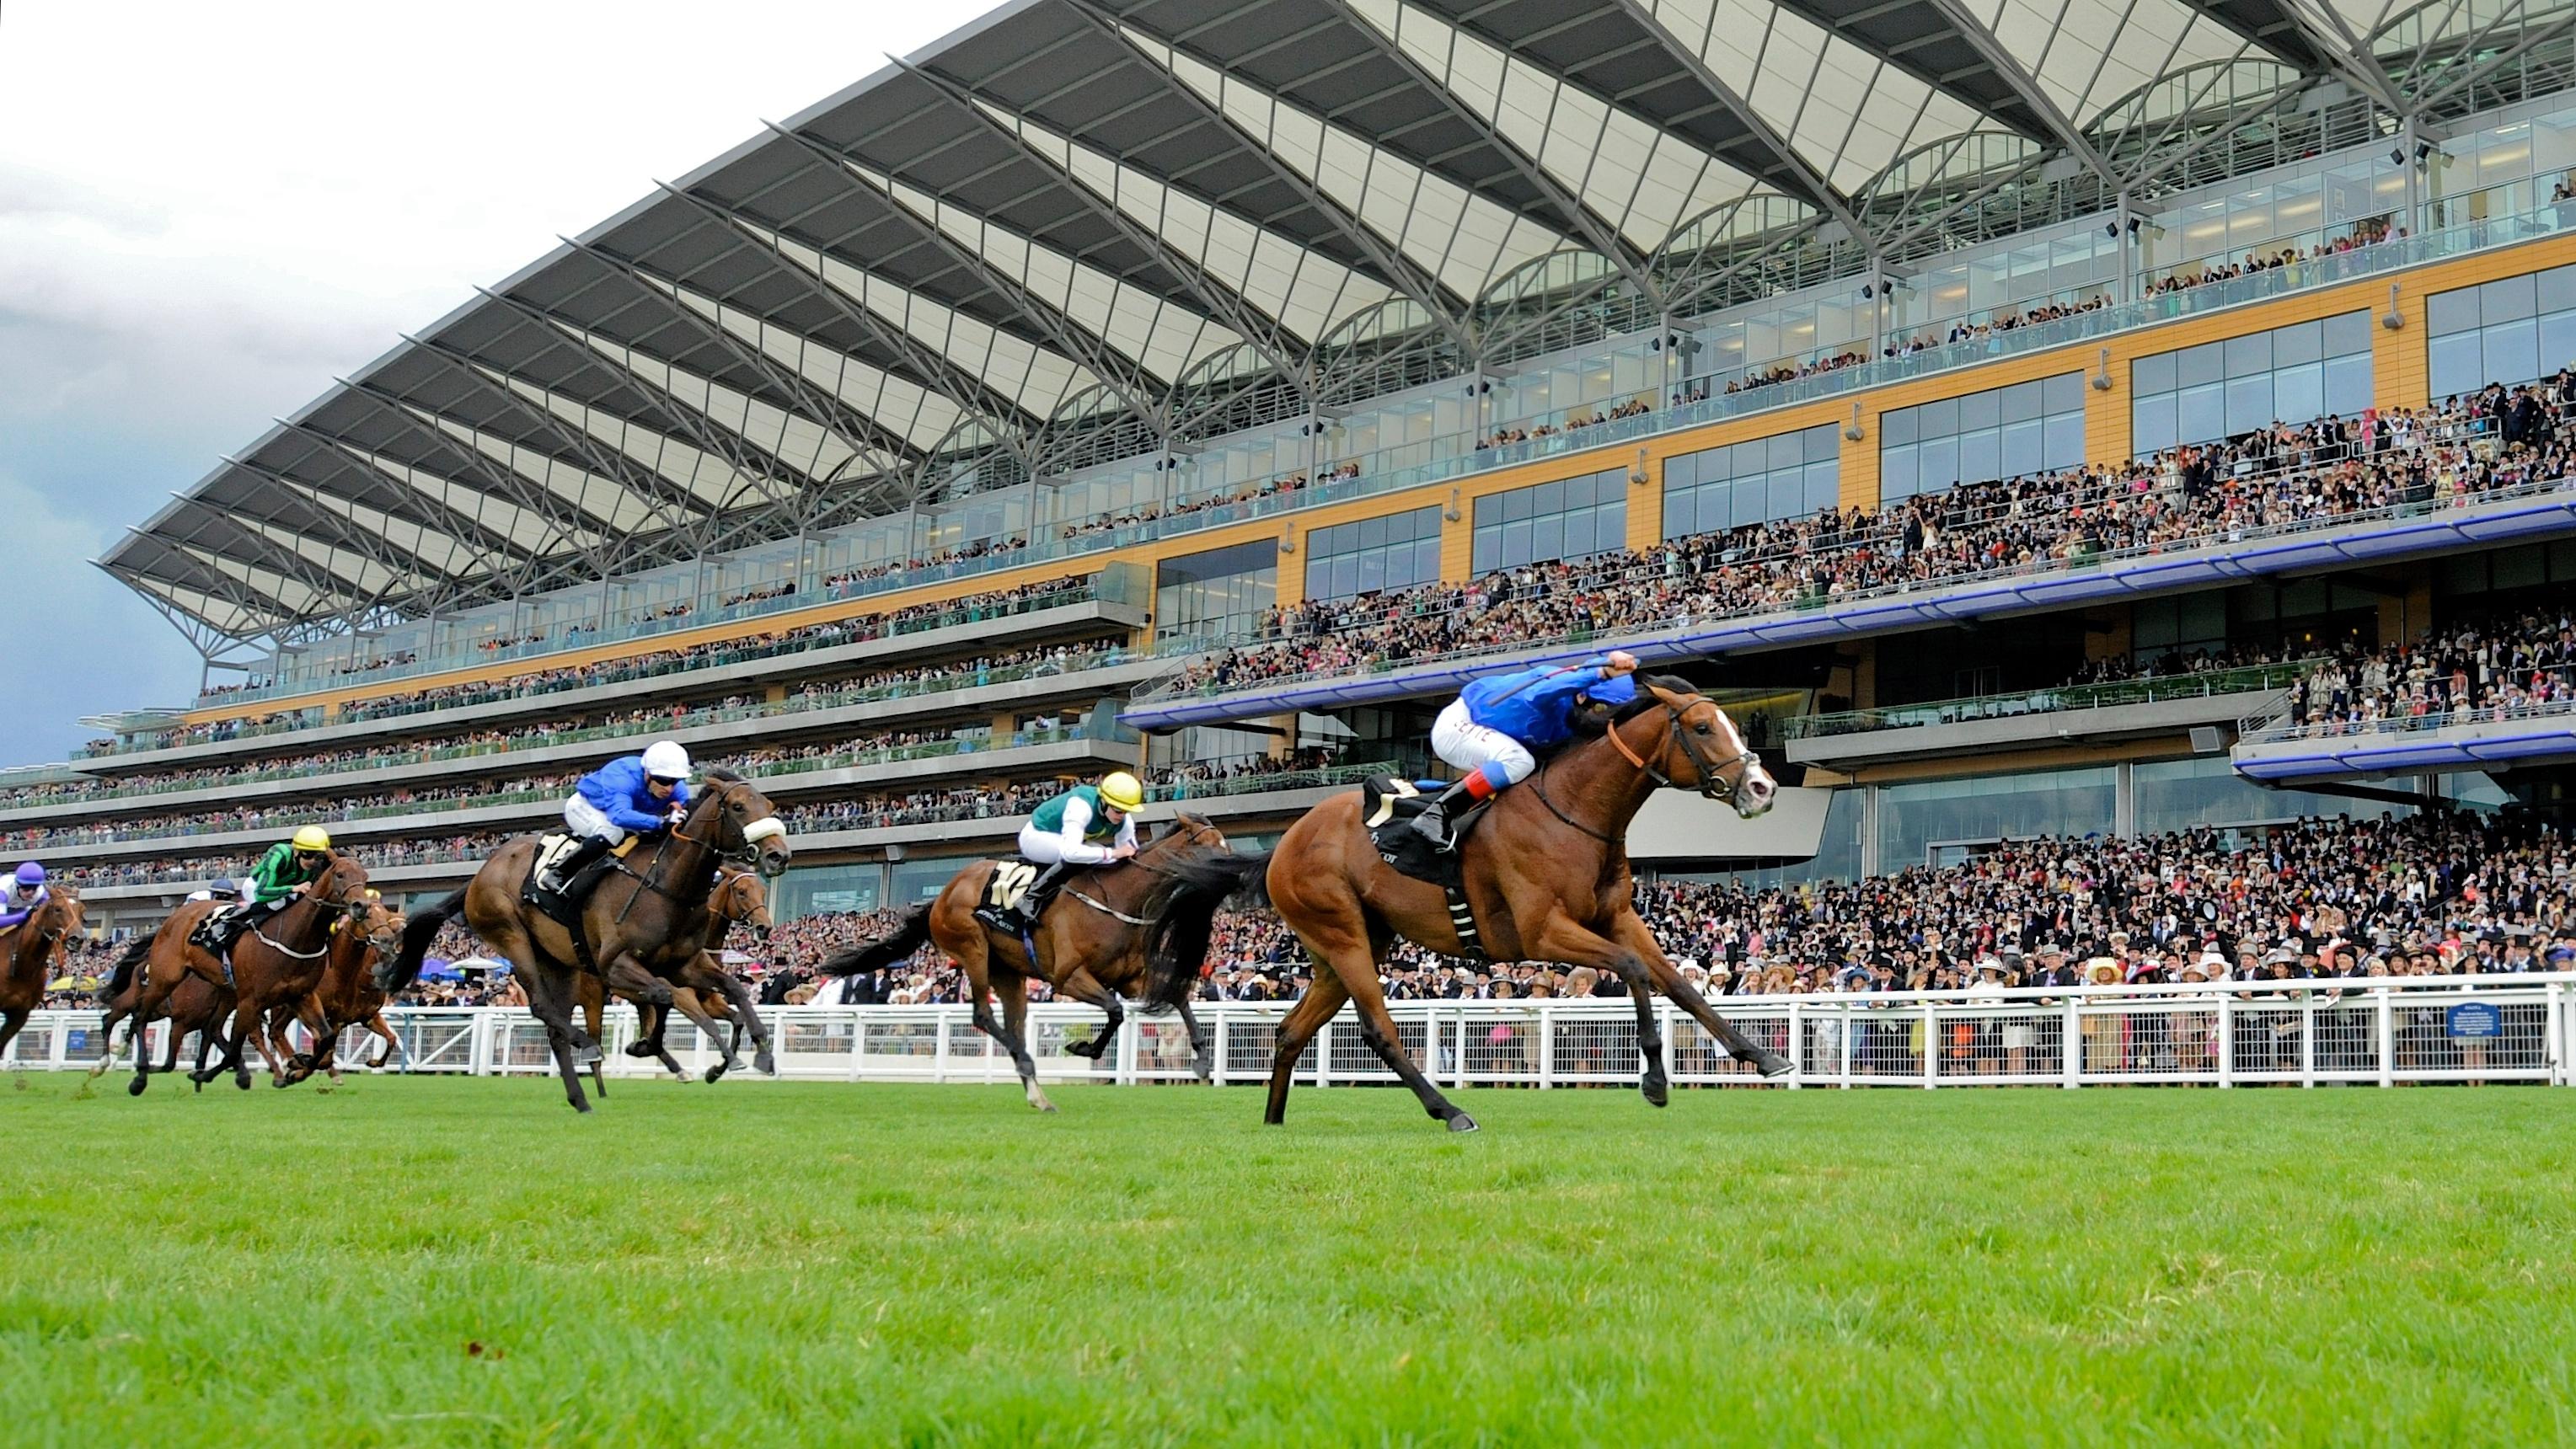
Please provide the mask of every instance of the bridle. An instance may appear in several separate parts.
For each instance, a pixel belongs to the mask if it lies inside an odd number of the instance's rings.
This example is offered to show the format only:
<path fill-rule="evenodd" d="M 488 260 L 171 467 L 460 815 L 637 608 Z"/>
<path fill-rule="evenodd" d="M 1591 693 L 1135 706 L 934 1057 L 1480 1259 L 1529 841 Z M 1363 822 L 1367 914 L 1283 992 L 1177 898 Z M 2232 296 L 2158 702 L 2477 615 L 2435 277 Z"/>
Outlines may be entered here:
<path fill-rule="evenodd" d="M 1685 725 L 1687 714 L 1702 704 L 1716 711 L 1718 706 L 1698 695 L 1680 704 L 1658 692 L 1658 707 L 1667 712 L 1669 737 L 1690 760 L 1701 782 L 1697 792 L 1704 798 L 1721 801 L 1733 799 L 1752 770 L 1759 767 L 1759 756 L 1747 747 L 1729 759 L 1717 760 L 1699 749 Z M 1615 721 L 1605 731 L 1613 746 L 1626 760 L 1656 782 L 1659 788 L 1678 788 L 1673 779 L 1629 746 Z M 1737 777 L 1730 781 L 1720 772 L 1731 766 L 1739 767 Z"/>

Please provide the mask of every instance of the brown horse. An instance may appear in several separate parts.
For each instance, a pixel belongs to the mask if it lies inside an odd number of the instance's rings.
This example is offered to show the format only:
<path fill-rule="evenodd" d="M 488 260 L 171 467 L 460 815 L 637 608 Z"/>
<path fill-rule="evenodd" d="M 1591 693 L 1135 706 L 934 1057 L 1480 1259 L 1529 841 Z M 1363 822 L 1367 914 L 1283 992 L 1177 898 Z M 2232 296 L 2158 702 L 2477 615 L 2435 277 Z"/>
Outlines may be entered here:
<path fill-rule="evenodd" d="M 747 1028 L 754 1043 L 756 1068 L 766 1074 L 776 1074 L 766 1028 L 756 1011 L 738 1012 L 721 987 L 684 984 L 693 981 L 710 982 L 726 974 L 718 956 L 731 925 L 747 925 L 764 941 L 774 927 L 764 881 L 756 872 L 732 866 L 722 867 L 708 904 L 716 920 L 714 935 L 696 966 L 671 985 L 674 1007 L 702 1028 L 710 1040 L 718 1040 L 717 1028 L 729 1023 L 733 1029 L 721 1048 L 723 1059 L 706 1070 L 703 1080 L 711 1084 L 740 1064 L 738 1050 Z M 655 1058 L 677 1078 L 687 1075 L 666 1049 L 664 1038 L 670 1012 L 638 1001 L 639 1037 L 625 1049 L 629 1057 Z M 600 977 L 584 972 L 575 981 L 587 1031 L 594 1041 L 601 1040 L 606 988 Z M 594 1091 L 606 1095 L 601 1061 L 590 1063 Z"/>
<path fill-rule="evenodd" d="M 1756 1063 L 1766 1078 L 1786 1074 L 1791 1063 L 1750 1041 L 1717 1015 L 1666 958 L 1634 910 L 1632 880 L 1622 841 L 1632 818 L 1657 788 L 1682 788 L 1729 803 L 1747 819 L 1769 809 L 1777 789 L 1724 712 L 1683 680 L 1656 676 L 1593 737 L 1568 746 L 1527 782 L 1501 792 L 1461 848 L 1465 890 L 1484 948 L 1494 958 L 1588 966 L 1625 983 L 1636 1007 L 1642 1094 L 1656 1107 L 1667 1101 L 1667 1081 L 1649 993 L 1658 987 L 1706 1028 L 1733 1057 Z M 1438 953 L 1464 951 L 1439 887 L 1399 873 L 1380 858 L 1361 819 L 1362 797 L 1354 792 L 1325 801 L 1287 829 L 1265 866 L 1242 856 L 1195 867 L 1195 889 L 1245 884 L 1275 907 L 1317 964 L 1313 985 L 1278 1028 L 1265 1121 L 1280 1124 L 1296 1063 L 1310 1040 L 1347 1000 L 1357 1003 L 1363 1039 L 1413 1091 L 1429 1114 L 1455 1131 L 1475 1131 L 1473 1119 L 1446 1099 L 1406 1055 L 1380 989 L 1377 966 L 1397 935 Z"/>
<path fill-rule="evenodd" d="M 242 931 L 229 948 L 230 968 L 190 940 L 198 924 L 223 903 L 212 901 L 183 903 L 155 932 L 141 959 L 142 975 L 130 1010 L 137 1030 L 160 1014 L 169 998 L 191 975 L 232 994 L 232 1027 L 222 1043 L 238 1085 L 247 1088 L 251 1074 L 243 1044 L 255 1042 L 266 1056 L 275 1086 L 287 1086 L 286 1068 L 292 1056 L 281 1030 L 270 1025 L 274 1009 L 304 1004 L 319 981 L 336 924 L 356 918 L 370 903 L 366 871 L 355 860 L 332 854 L 319 875 L 280 910 Z M 148 1053 L 138 1049 L 132 1094 L 143 1092 L 149 1073 Z M 304 1019 L 307 1030 L 320 1037 L 319 1014 Z M 213 1076 L 202 1069 L 191 1076 L 201 1085 Z"/>
<path fill-rule="evenodd" d="M 370 890 L 365 908 L 334 929 L 322 973 L 308 1001 L 293 1009 L 297 1016 L 320 1019 L 322 1026 L 311 1052 L 293 1057 L 288 1068 L 289 1082 L 300 1081 L 320 1070 L 336 1083 L 342 1080 L 336 1057 L 340 1038 L 348 1027 L 361 1026 L 383 1043 L 374 1061 L 366 1063 L 369 1070 L 381 1070 L 400 1045 L 380 1013 L 388 998 L 375 984 L 375 967 L 398 951 L 407 920 L 399 910 L 385 906 L 377 892 Z M 287 1006 L 272 1010 L 272 1026 L 282 1033 Z"/>
<path fill-rule="evenodd" d="M 1091 1041 L 1067 1044 L 1066 1053 L 1096 1059 L 1104 1055 L 1124 1024 L 1121 991 L 1135 985 L 1149 1009 L 1176 1008 L 1192 1041 L 1195 1071 L 1204 1082 L 1211 1074 L 1209 1044 L 1188 1000 L 1206 938 L 1184 971 L 1148 952 L 1148 932 L 1182 882 L 1173 869 L 1195 857 L 1231 858 L 1222 833 L 1201 817 L 1184 814 L 1128 861 L 1076 868 L 1065 877 L 1056 899 L 1025 943 L 990 927 L 975 914 L 990 887 L 993 863 L 981 860 L 959 872 L 932 902 L 909 911 L 892 935 L 822 962 L 823 975 L 844 976 L 900 963 L 925 943 L 934 943 L 958 964 L 967 981 L 976 1025 L 1010 1052 L 1029 1104 L 1041 1111 L 1057 1110 L 1037 1083 L 1035 1064 L 1026 1044 L 1027 981 L 1046 979 L 1058 996 L 1085 1002 L 1106 1012 L 1107 1024 Z M 998 1024 L 988 1003 L 997 994 L 1004 1010 Z"/>
<path fill-rule="evenodd" d="M 50 886 L 48 899 L 19 924 L 0 935 L 0 1057 L 5 1057 L 10 1045 L 43 997 L 53 960 L 63 952 L 65 941 L 83 931 L 85 911 L 77 891 L 67 885 Z"/>
<path fill-rule="evenodd" d="M 708 906 L 720 862 L 752 863 L 765 877 L 783 873 L 791 859 L 784 827 L 761 792 L 732 772 L 710 768 L 679 824 L 640 845 L 592 888 L 582 905 L 580 938 L 520 900 L 538 846 L 535 836 L 511 840 L 483 864 L 468 886 L 412 917 L 390 970 L 379 985 L 398 992 L 416 979 L 429 944 L 445 924 L 461 913 L 488 949 L 513 964 L 535 1016 L 544 1024 L 569 1104 L 581 1113 L 592 1110 L 576 1071 L 596 1058 L 599 1048 L 573 1019 L 580 971 L 596 971 L 609 990 L 661 1008 L 675 1004 L 671 982 L 683 980 L 724 992 L 745 1013 L 754 1007 L 740 983 L 720 972 L 712 982 L 691 975 L 713 926 Z"/>
<path fill-rule="evenodd" d="M 207 1056 L 222 1037 L 221 1024 L 229 1018 L 235 1002 L 231 990 L 188 974 L 167 997 L 157 1016 L 170 1022 L 160 1074 L 174 1073 L 185 1038 L 196 1033 L 199 1044 L 192 1077 L 199 1091 L 214 1074 L 205 1072 Z M 140 969 L 152 944 L 152 937 L 137 937 L 115 964 L 108 981 L 98 989 L 97 1000 L 106 1015 L 100 1032 L 104 1050 L 87 1075 L 94 1078 L 113 1070 L 116 1058 L 115 1025 L 131 1020 L 128 1043 L 138 1054 L 146 1049 L 150 1019 L 134 1015 L 143 983 Z M 143 1077 L 129 1082 L 129 1092 L 139 1094 L 144 1088 Z"/>

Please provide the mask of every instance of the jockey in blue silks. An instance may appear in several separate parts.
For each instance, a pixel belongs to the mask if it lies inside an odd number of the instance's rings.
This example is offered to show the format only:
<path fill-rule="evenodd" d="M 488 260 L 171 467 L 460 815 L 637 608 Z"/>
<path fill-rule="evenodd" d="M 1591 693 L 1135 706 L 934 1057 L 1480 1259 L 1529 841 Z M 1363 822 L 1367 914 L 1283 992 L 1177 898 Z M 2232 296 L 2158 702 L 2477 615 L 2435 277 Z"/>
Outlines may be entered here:
<path fill-rule="evenodd" d="M 1444 851 L 1455 850 L 1455 813 L 1460 815 L 1536 771 L 1538 753 L 1553 750 L 1573 737 L 1575 716 L 1588 705 L 1620 706 L 1636 698 L 1636 657 L 1624 650 L 1571 665 L 1542 667 L 1474 681 L 1437 716 L 1429 738 L 1437 755 L 1466 773 L 1412 820 L 1410 827 Z"/>
<path fill-rule="evenodd" d="M 687 779 L 693 768 L 685 749 L 673 740 L 652 742 L 641 754 L 619 758 L 582 777 L 563 808 L 567 829 L 581 841 L 577 849 L 542 876 L 540 885 L 561 893 L 582 869 L 633 834 L 653 834 L 677 825 L 683 817 L 691 797 Z"/>

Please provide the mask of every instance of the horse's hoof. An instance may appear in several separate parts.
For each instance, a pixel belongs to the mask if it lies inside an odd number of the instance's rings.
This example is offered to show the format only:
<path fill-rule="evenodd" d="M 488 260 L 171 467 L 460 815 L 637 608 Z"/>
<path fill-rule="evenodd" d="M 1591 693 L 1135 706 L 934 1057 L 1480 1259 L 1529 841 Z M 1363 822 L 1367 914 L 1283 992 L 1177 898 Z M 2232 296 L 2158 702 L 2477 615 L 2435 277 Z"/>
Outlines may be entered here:
<path fill-rule="evenodd" d="M 764 1050 L 756 1055 L 754 1064 L 756 1069 L 765 1075 L 776 1076 L 778 1072 L 774 1056 L 771 1052 Z"/>
<path fill-rule="evenodd" d="M 246 1092 L 252 1089 L 252 1078 L 249 1072 L 245 1071 L 236 1075 L 235 1082 L 238 1089 Z"/>
<path fill-rule="evenodd" d="M 138 1097 L 146 1092 L 147 1084 L 147 1079 L 141 1076 L 137 1076 L 129 1080 L 128 1089 L 129 1095 Z"/>
<path fill-rule="evenodd" d="M 649 1058 L 657 1054 L 650 1043 L 639 1041 L 628 1045 L 624 1050 L 624 1054 L 633 1058 Z M 576 1059 L 581 1061 L 581 1054 L 576 1052 Z M 592 1055 L 596 1055 L 595 1048 Z"/>
<path fill-rule="evenodd" d="M 602 1061 L 602 1053 L 595 1044 L 574 1049 L 571 1058 L 573 1065 L 577 1068 L 589 1066 Z"/>
<path fill-rule="evenodd" d="M 719 1064 L 706 1069 L 702 1075 L 701 1079 L 704 1083 L 712 1084 L 720 1080 L 727 1070 L 725 1065 Z"/>
<path fill-rule="evenodd" d="M 1776 1080 L 1794 1074 L 1796 1066 L 1787 1058 L 1766 1051 L 1759 1054 L 1756 1059 L 1759 1075 L 1766 1080 Z"/>
<path fill-rule="evenodd" d="M 1447 1119 L 1446 1128 L 1453 1133 L 1468 1133 L 1478 1131 L 1480 1126 L 1465 1112 L 1459 1111 Z"/>
<path fill-rule="evenodd" d="M 1658 1082 L 1641 1083 L 1641 1094 L 1650 1106 L 1661 1108 L 1668 1106 L 1668 1091 L 1665 1083 Z"/>

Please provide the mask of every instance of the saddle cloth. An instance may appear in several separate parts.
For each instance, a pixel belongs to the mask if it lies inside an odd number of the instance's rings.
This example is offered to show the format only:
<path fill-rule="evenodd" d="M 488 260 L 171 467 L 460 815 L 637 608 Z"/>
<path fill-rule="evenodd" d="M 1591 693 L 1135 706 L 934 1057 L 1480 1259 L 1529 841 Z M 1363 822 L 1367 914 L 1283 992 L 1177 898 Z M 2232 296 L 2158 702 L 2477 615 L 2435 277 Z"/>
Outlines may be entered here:
<path fill-rule="evenodd" d="M 1460 849 L 1442 853 L 1409 826 L 1445 786 L 1439 782 L 1413 782 L 1394 777 L 1373 777 L 1362 782 L 1362 820 L 1380 857 L 1401 874 L 1442 888 L 1450 917 L 1468 956 L 1477 960 L 1486 957 L 1463 888 L 1462 862 L 1465 843 L 1485 812 L 1479 807 L 1452 821 L 1452 834 Z"/>
<path fill-rule="evenodd" d="M 1007 911 L 1017 904 L 1034 882 L 1039 872 L 1038 867 L 1015 857 L 995 859 L 983 903 L 994 911 Z"/>
<path fill-rule="evenodd" d="M 541 883 L 548 871 L 578 848 L 579 838 L 563 831 L 542 834 L 532 858 L 529 876 L 522 886 L 522 900 L 569 930 L 578 939 L 581 930 L 579 904 L 595 881 L 633 851 L 639 838 L 631 834 L 569 881 L 561 892 L 549 891 Z"/>

